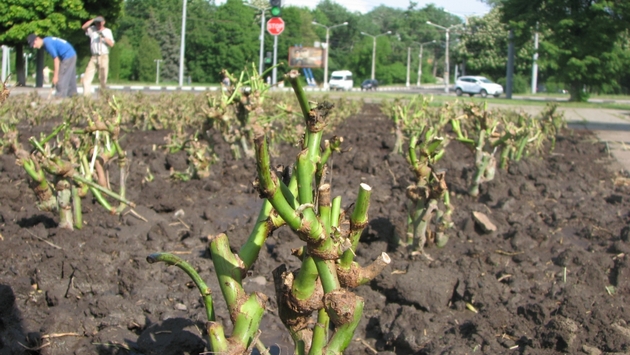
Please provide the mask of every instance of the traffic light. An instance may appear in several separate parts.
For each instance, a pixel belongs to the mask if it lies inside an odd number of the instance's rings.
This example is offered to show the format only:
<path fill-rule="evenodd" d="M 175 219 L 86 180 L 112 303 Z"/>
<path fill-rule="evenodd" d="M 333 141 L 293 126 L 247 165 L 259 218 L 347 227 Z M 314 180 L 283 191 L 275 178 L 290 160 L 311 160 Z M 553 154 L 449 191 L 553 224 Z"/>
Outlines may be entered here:
<path fill-rule="evenodd" d="M 281 12 L 282 0 L 271 0 L 269 1 L 270 5 L 271 9 L 270 8 L 271 16 L 274 17 L 279 17 L 281 16 Z"/>

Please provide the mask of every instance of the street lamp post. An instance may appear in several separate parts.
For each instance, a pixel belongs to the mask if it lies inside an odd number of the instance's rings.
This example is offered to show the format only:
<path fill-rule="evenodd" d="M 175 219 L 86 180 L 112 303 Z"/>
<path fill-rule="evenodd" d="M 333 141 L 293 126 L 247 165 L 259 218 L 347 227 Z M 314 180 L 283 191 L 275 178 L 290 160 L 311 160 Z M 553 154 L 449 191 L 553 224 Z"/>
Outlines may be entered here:
<path fill-rule="evenodd" d="M 411 47 L 408 47 L 407 59 L 407 63 L 406 82 L 406 87 L 409 87 L 410 85 L 410 69 L 411 51 Z"/>
<path fill-rule="evenodd" d="M 348 22 L 344 22 L 344 23 L 331 26 L 326 26 L 318 23 L 314 21 L 312 21 L 313 26 L 314 25 L 319 26 L 326 28 L 326 45 L 325 49 L 326 53 L 325 52 L 324 69 L 324 82 L 323 86 L 324 90 L 328 90 L 328 66 L 329 50 L 330 46 L 329 41 L 329 34 L 330 30 L 337 27 L 344 26 L 348 24 Z"/>
<path fill-rule="evenodd" d="M 376 43 L 376 38 L 384 35 L 391 34 L 391 30 L 386 32 L 375 36 L 364 32 L 361 32 L 362 35 L 368 36 L 372 38 L 373 40 L 373 45 L 372 62 L 371 75 L 371 79 L 374 80 L 375 78 L 375 63 Z"/>
<path fill-rule="evenodd" d="M 160 69 L 159 71 L 160 66 L 160 62 L 164 60 L 159 59 L 155 59 L 154 62 L 156 62 L 156 84 L 159 84 L 159 79 Z"/>
<path fill-rule="evenodd" d="M 269 7 L 258 7 L 254 5 L 247 3 L 242 3 L 245 5 L 261 11 L 261 30 L 259 38 L 260 42 L 259 57 L 259 75 L 262 75 L 264 66 L 263 60 L 264 52 L 264 46 L 265 24 L 265 11 L 271 8 Z"/>
<path fill-rule="evenodd" d="M 25 64 L 25 83 L 28 79 L 28 59 L 31 58 L 32 54 L 30 53 L 24 53 L 23 56 L 24 56 Z"/>
<path fill-rule="evenodd" d="M 0 79 L 3 83 L 5 81 L 7 77 L 10 73 L 9 58 L 10 54 L 10 50 L 8 46 L 2 45 L 2 67 L 1 69 L 2 73 Z"/>
<path fill-rule="evenodd" d="M 417 87 L 420 87 L 421 82 L 420 79 L 422 76 L 422 53 L 425 44 L 429 44 L 437 42 L 435 40 L 431 41 L 422 43 L 418 42 L 412 42 L 420 45 L 420 54 L 418 54 L 418 61 L 419 59 L 418 68 L 418 81 L 416 84 Z"/>
<path fill-rule="evenodd" d="M 449 70 L 450 72 L 449 65 L 450 67 L 449 58 L 449 44 L 450 30 L 463 25 L 461 24 L 454 25 L 447 28 L 427 21 L 427 24 L 441 29 L 445 31 L 446 35 L 445 63 L 444 77 L 445 85 L 445 92 L 448 93 L 449 91 Z"/>
<path fill-rule="evenodd" d="M 187 0 L 183 0 L 182 20 L 181 39 L 180 48 L 179 71 L 179 86 L 181 87 L 183 86 L 184 68 L 184 62 L 185 42 L 186 20 L 186 10 Z"/>

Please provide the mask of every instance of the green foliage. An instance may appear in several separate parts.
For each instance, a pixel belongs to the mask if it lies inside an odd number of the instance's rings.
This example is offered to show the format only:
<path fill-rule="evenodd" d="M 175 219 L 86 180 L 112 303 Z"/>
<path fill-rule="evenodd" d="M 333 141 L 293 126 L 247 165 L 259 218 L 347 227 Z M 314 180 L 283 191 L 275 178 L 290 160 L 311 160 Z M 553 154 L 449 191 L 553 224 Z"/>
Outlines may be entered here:
<path fill-rule="evenodd" d="M 163 61 L 160 66 L 160 76 L 163 81 L 177 81 L 179 76 L 180 47 L 181 39 L 179 32 L 174 28 L 173 21 L 170 17 L 164 22 L 160 22 L 155 16 L 152 11 L 148 22 L 147 33 L 150 37 L 156 40 L 159 45 Z"/>
<path fill-rule="evenodd" d="M 129 38 L 126 35 L 116 41 L 116 45 L 111 49 L 110 56 L 109 78 L 113 80 L 131 80 L 133 72 L 133 66 L 135 59 L 136 53 L 130 42 Z"/>
<path fill-rule="evenodd" d="M 214 20 L 209 26 L 209 30 L 211 34 L 211 40 L 208 44 L 208 48 L 206 53 L 208 66 L 214 70 L 206 73 L 211 81 L 218 82 L 223 78 L 220 75 L 220 70 L 225 69 L 231 72 L 239 72 L 250 62 L 258 62 L 258 37 L 260 33 L 260 22 L 253 21 L 254 9 L 244 6 L 240 0 L 229 0 L 223 5 L 218 7 L 214 15 Z"/>
<path fill-rule="evenodd" d="M 508 37 L 509 29 L 507 25 L 500 22 L 500 8 L 493 8 L 491 12 L 481 17 L 471 17 L 465 29 L 462 33 L 453 54 L 460 61 L 465 62 L 467 74 L 476 75 L 483 73 L 488 77 L 492 77 L 496 78 L 504 76 L 506 72 L 507 60 Z M 533 53 L 533 44 L 529 42 L 517 49 L 515 61 L 515 73 L 528 74 L 531 69 L 531 60 Z M 544 61 L 540 68 L 544 70 Z"/>
<path fill-rule="evenodd" d="M 516 74 L 513 76 L 512 89 L 512 93 L 516 94 L 520 94 L 525 93 L 530 91 L 530 84 L 526 76 Z M 507 78 L 502 77 L 496 81 L 501 84 L 505 90 L 507 83 Z"/>
<path fill-rule="evenodd" d="M 597 88 L 613 87 L 618 76 L 624 72 L 625 65 L 621 51 L 615 49 L 621 37 L 630 27 L 630 7 L 627 1 L 608 1 L 556 0 L 539 1 L 521 0 L 504 0 L 502 8 L 502 21 L 524 29 L 533 29 L 538 25 L 543 31 L 547 31 L 545 40 L 541 44 L 542 57 L 555 71 L 557 77 L 568 85 L 572 101 L 584 101 L 587 97 L 584 87 Z"/>
<path fill-rule="evenodd" d="M 88 14 L 84 7 L 83 1 L 79 0 L 5 0 L 0 3 L 0 43 L 10 45 L 18 45 L 25 44 L 26 37 L 31 33 L 36 33 L 43 36 L 52 35 L 58 36 L 63 34 L 70 30 L 76 30 L 81 28 L 81 19 L 87 18 Z"/>
<path fill-rule="evenodd" d="M 155 39 L 145 34 L 146 35 L 142 38 L 143 46 L 142 54 L 135 57 L 135 66 L 136 71 L 134 76 L 137 80 L 150 82 L 156 80 L 156 63 L 153 61 L 157 59 L 162 59 L 162 56 L 159 44 Z"/>
<path fill-rule="evenodd" d="M 433 65 L 424 62 L 422 68 L 421 83 L 434 83 L 436 82 L 436 78 L 432 75 L 432 71 Z M 416 74 L 416 80 L 417 78 L 417 72 Z"/>

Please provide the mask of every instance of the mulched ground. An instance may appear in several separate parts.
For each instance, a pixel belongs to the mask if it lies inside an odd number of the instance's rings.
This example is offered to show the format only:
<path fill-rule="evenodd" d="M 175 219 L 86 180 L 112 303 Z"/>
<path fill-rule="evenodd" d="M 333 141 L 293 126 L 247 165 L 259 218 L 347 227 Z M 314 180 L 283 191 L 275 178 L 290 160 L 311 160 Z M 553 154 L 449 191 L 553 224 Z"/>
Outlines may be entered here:
<path fill-rule="evenodd" d="M 342 195 L 344 207 L 355 201 L 360 182 L 373 186 L 369 223 L 356 258 L 365 265 L 386 250 L 394 262 L 371 283 L 355 290 L 366 299 L 364 317 L 347 354 L 491 354 L 630 353 L 630 293 L 629 190 L 625 176 L 617 172 L 604 147 L 590 132 L 563 130 L 552 156 L 528 159 L 497 173 L 495 180 L 482 186 L 478 199 L 465 194 L 472 174 L 473 155 L 464 146 L 452 141 L 441 167 L 446 168 L 455 212 L 449 243 L 443 249 L 427 248 L 428 258 L 413 256 L 395 240 L 405 232 L 405 189 L 413 177 L 403 157 L 391 153 L 395 143 L 391 121 L 381 114 L 377 105 L 365 105 L 362 114 L 347 119 L 335 133 L 344 137 L 345 152 L 333 158 L 333 195 Z M 195 266 L 214 292 L 218 318 L 230 322 L 206 248 L 207 236 L 225 231 L 236 249 L 244 242 L 255 220 L 261 202 L 251 184 L 255 176 L 254 160 L 233 160 L 227 147 L 217 146 L 219 161 L 209 179 L 175 182 L 169 179 L 169 168 L 182 169 L 185 165 L 184 155 L 167 155 L 156 146 L 164 144 L 165 131 L 127 132 L 122 141 L 130 156 L 129 197 L 138 204 L 137 212 L 149 221 L 145 222 L 129 214 L 111 216 L 91 201 L 84 202 L 85 228 L 71 233 L 57 228 L 57 216 L 36 210 L 34 196 L 12 155 L 0 156 L 0 354 L 196 354 L 205 351 L 204 313 L 198 292 L 179 269 L 147 264 L 145 256 L 158 251 L 176 252 Z M 257 290 L 271 296 L 263 326 L 262 340 L 284 354 L 291 353 L 289 336 L 276 316 L 272 270 L 283 262 L 293 269 L 300 265 L 289 251 L 302 243 L 284 226 L 271 237 L 244 283 L 247 291 Z M 496 226 L 498 231 L 486 234 L 472 221 L 472 211 L 485 213 Z M 298 151 L 295 147 L 279 147 L 273 163 L 290 164 Z M 47 126 L 21 127 L 22 139 L 52 128 Z M 155 176 L 153 182 L 144 181 L 148 167 Z"/>

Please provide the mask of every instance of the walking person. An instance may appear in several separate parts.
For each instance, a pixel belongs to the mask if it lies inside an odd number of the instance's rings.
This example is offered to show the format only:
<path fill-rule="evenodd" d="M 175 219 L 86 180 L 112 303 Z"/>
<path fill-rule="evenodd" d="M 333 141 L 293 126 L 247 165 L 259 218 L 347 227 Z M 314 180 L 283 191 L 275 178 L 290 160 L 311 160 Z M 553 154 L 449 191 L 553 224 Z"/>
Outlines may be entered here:
<path fill-rule="evenodd" d="M 73 96 L 77 94 L 76 76 L 76 63 L 77 57 L 76 52 L 72 45 L 63 39 L 55 37 L 46 37 L 42 38 L 34 34 L 30 34 L 27 38 L 28 43 L 31 48 L 39 49 L 43 47 L 51 56 L 54 64 L 52 84 L 56 87 L 56 96 L 61 98 Z"/>
<path fill-rule="evenodd" d="M 82 81 L 84 90 L 84 95 L 89 97 L 92 93 L 91 84 L 97 71 L 101 90 L 105 89 L 108 75 L 109 57 L 109 49 L 114 46 L 114 38 L 111 30 L 105 27 L 105 20 L 101 15 L 84 23 L 82 28 L 90 39 L 91 58 L 88 64 Z"/>

